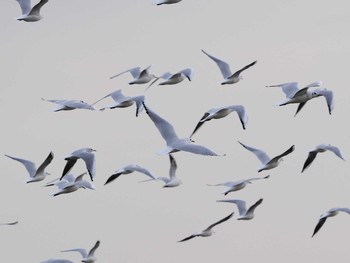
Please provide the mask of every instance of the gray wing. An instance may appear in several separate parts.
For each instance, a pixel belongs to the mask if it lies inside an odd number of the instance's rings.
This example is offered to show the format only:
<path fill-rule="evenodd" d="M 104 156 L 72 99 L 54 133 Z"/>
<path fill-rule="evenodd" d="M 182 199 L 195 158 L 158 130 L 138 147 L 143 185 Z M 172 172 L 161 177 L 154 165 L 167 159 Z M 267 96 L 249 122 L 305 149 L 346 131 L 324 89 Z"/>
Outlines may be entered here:
<path fill-rule="evenodd" d="M 296 82 L 288 82 L 290 83 L 286 83 L 274 85 L 265 86 L 268 87 L 281 87 L 283 92 L 284 92 L 287 98 L 291 98 L 297 93 L 299 89 L 298 87 L 298 83 Z"/>
<path fill-rule="evenodd" d="M 201 51 L 205 54 L 215 62 L 219 68 L 224 78 L 226 79 L 232 75 L 229 64 L 211 55 L 210 55 L 203 50 Z"/>
<path fill-rule="evenodd" d="M 191 153 L 204 155 L 211 156 L 220 156 L 208 148 L 204 146 L 190 143 L 181 143 L 179 144 L 174 145 L 174 149 L 175 148 L 180 151 L 184 151 L 191 152 Z"/>
<path fill-rule="evenodd" d="M 217 225 L 218 225 L 226 221 L 232 217 L 234 213 L 233 211 L 232 213 L 227 216 L 224 218 L 212 224 L 206 229 L 203 231 L 209 230 L 216 226 Z"/>
<path fill-rule="evenodd" d="M 24 15 L 29 14 L 29 13 L 31 10 L 31 0 L 16 0 L 19 4 L 21 8 L 23 16 Z"/>
<path fill-rule="evenodd" d="M 178 139 L 178 137 L 175 132 L 174 128 L 171 124 L 161 117 L 151 110 L 150 108 L 146 107 L 145 103 L 144 102 L 142 103 L 144 107 L 146 112 L 155 125 L 158 130 L 163 138 L 166 142 L 168 144 Z"/>
<path fill-rule="evenodd" d="M 239 141 L 238 141 L 243 147 L 250 151 L 254 154 L 255 154 L 258 159 L 259 159 L 261 163 L 265 165 L 266 164 L 272 159 L 263 151 L 249 146 L 248 146 L 244 144 Z"/>
<path fill-rule="evenodd" d="M 118 96 L 118 94 L 121 94 L 121 89 L 119 89 L 113 92 L 108 94 L 102 98 L 91 104 L 92 105 L 93 105 L 110 96 L 116 101 L 112 95 L 114 94 L 114 96 Z"/>
<path fill-rule="evenodd" d="M 174 178 L 176 176 L 177 164 L 174 158 L 171 154 L 169 154 L 170 164 L 169 176 L 170 178 Z"/>
<path fill-rule="evenodd" d="M 345 159 L 342 154 L 339 148 L 335 146 L 333 146 L 329 144 L 322 144 L 317 146 L 316 145 L 316 149 L 320 149 L 327 150 L 332 152 L 337 156 L 343 160 L 345 160 Z"/>
<path fill-rule="evenodd" d="M 28 172 L 31 178 L 32 176 L 32 179 L 35 175 L 36 171 L 36 167 L 34 163 L 30 161 L 23 159 L 10 156 L 5 154 L 5 156 L 17 161 L 23 164 Z"/>
<path fill-rule="evenodd" d="M 44 161 L 38 168 L 36 172 L 36 174 L 38 174 L 43 173 L 45 169 L 52 161 L 54 157 L 54 156 L 53 152 L 50 152 L 46 159 Z"/>
<path fill-rule="evenodd" d="M 136 96 L 131 98 L 136 104 L 136 117 L 138 117 L 138 116 L 144 109 L 143 103 L 145 100 L 145 96 L 141 95 L 142 96 Z"/>
<path fill-rule="evenodd" d="M 232 76 L 234 77 L 238 77 L 240 74 L 240 73 L 249 68 L 257 63 L 257 61 L 255 61 L 251 63 L 239 70 L 235 72 Z"/>
<path fill-rule="evenodd" d="M 191 68 L 187 68 L 185 69 L 180 71 L 179 73 L 180 73 L 184 74 L 189 81 L 192 81 L 193 76 L 193 72 Z"/>
<path fill-rule="evenodd" d="M 135 171 L 142 173 L 146 175 L 152 179 L 156 180 L 157 178 L 148 170 L 144 168 L 137 165 L 136 165 L 132 167 L 132 170 Z"/>
<path fill-rule="evenodd" d="M 232 203 L 236 204 L 237 207 L 240 215 L 241 216 L 245 215 L 247 211 L 246 206 L 246 202 L 244 200 L 234 199 L 227 199 L 225 200 L 219 200 L 216 202 L 225 202 Z"/>
<path fill-rule="evenodd" d="M 124 71 L 118 74 L 111 77 L 109 78 L 112 79 L 121 75 L 125 73 L 130 72 L 133 77 L 134 78 L 138 78 L 140 74 L 140 67 L 134 67 L 136 68 L 132 68 Z"/>
<path fill-rule="evenodd" d="M 32 8 L 29 14 L 31 15 L 35 14 L 39 14 L 40 12 L 40 10 L 44 4 L 45 5 L 48 1 L 49 0 L 42 0 Z"/>
<path fill-rule="evenodd" d="M 322 95 L 326 100 L 328 108 L 329 114 L 331 114 L 333 109 L 334 109 L 334 99 L 333 92 L 329 90 L 323 89 L 325 90 L 321 90 L 317 92 L 320 94 L 322 94 Z"/>
<path fill-rule="evenodd" d="M 246 129 L 246 126 L 248 121 L 248 117 L 244 106 L 242 105 L 233 105 L 228 107 L 226 107 L 233 110 L 237 112 L 239 118 L 243 129 Z"/>
<path fill-rule="evenodd" d="M 89 257 L 94 256 L 94 254 L 96 250 L 99 246 L 100 245 L 100 241 L 98 240 L 95 244 L 93 248 L 89 251 L 88 256 Z"/>
<path fill-rule="evenodd" d="M 149 66 L 141 71 L 139 75 L 139 78 L 146 76 L 150 75 L 149 74 L 149 70 L 151 67 L 151 65 L 149 65 Z"/>
<path fill-rule="evenodd" d="M 96 172 L 96 168 L 95 155 L 92 153 L 87 152 L 83 152 L 80 154 L 76 156 L 84 160 L 85 163 L 89 174 L 92 182 Z"/>
<path fill-rule="evenodd" d="M 263 201 L 262 197 L 261 199 L 260 199 L 248 209 L 247 214 L 250 213 L 254 213 L 254 211 L 258 205 L 259 206 Z"/>
<path fill-rule="evenodd" d="M 77 248 L 73 249 L 63 250 L 60 252 L 79 252 L 82 256 L 83 258 L 87 258 L 88 254 L 86 250 L 82 248 Z"/>

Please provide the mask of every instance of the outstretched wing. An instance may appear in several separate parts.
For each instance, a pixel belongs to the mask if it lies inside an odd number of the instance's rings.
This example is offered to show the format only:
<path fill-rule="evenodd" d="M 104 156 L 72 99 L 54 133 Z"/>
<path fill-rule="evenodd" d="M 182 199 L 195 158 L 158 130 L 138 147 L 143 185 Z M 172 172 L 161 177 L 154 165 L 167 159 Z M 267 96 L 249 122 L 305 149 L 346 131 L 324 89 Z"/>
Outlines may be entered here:
<path fill-rule="evenodd" d="M 318 153 L 317 149 L 316 151 L 310 151 L 306 160 L 304 164 L 301 172 L 302 172 L 307 168 L 309 167 L 316 157 Z"/>
<path fill-rule="evenodd" d="M 210 230 L 211 229 L 217 225 L 218 225 L 226 221 L 232 217 L 234 213 L 233 211 L 232 213 L 227 216 L 224 218 L 212 224 L 206 229 L 204 231 Z"/>
<path fill-rule="evenodd" d="M 28 172 L 30 176 L 30 177 L 34 177 L 36 172 L 36 167 L 34 163 L 30 161 L 23 159 L 15 157 L 10 156 L 5 154 L 5 156 L 17 161 L 23 164 Z"/>
<path fill-rule="evenodd" d="M 312 237 L 319 231 L 326 221 L 328 217 L 324 217 L 320 218 L 316 226 L 312 235 Z"/>
<path fill-rule="evenodd" d="M 211 55 L 210 55 L 203 50 L 201 51 L 205 54 L 215 62 L 219 68 L 224 78 L 226 79 L 232 75 L 229 64 Z"/>
<path fill-rule="evenodd" d="M 243 147 L 250 151 L 254 154 L 255 154 L 258 159 L 259 159 L 261 163 L 265 165 L 266 164 L 270 161 L 270 157 L 263 151 L 262 150 L 251 147 L 244 144 L 239 141 L 238 141 Z"/>
<path fill-rule="evenodd" d="M 94 255 L 94 254 L 96 250 L 99 246 L 100 245 L 100 241 L 98 240 L 95 244 L 93 248 L 89 251 L 88 256 L 89 257 L 95 256 Z"/>
<path fill-rule="evenodd" d="M 52 161 L 54 157 L 54 156 L 53 152 L 50 152 L 46 159 L 44 161 L 39 167 L 37 170 L 35 175 L 38 174 L 39 174 L 43 173 L 45 169 Z"/>
<path fill-rule="evenodd" d="M 240 73 L 249 68 L 257 63 L 257 61 L 255 61 L 251 63 L 239 70 L 235 72 L 232 76 L 233 77 L 237 77 L 241 74 Z"/>
<path fill-rule="evenodd" d="M 45 4 L 49 1 L 47 0 L 42 0 L 32 8 L 29 14 L 30 15 L 39 15 L 40 11 L 40 10 L 44 4 Z"/>

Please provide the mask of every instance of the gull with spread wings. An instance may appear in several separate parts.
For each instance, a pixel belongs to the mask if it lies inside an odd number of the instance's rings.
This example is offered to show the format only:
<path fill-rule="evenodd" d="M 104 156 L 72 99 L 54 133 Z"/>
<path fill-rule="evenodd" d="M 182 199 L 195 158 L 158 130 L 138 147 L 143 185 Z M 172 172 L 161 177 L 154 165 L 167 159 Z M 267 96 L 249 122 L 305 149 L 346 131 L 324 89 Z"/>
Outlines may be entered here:
<path fill-rule="evenodd" d="M 328 210 L 328 211 L 321 215 L 317 224 L 312 235 L 312 237 L 319 231 L 326 221 L 328 217 L 332 217 L 337 215 L 340 212 L 344 212 L 348 214 L 350 214 L 350 209 L 348 208 L 332 208 Z"/>
<path fill-rule="evenodd" d="M 109 78 L 111 79 L 115 78 L 125 73 L 130 73 L 134 79 L 133 81 L 129 82 L 129 85 L 138 84 L 144 84 L 149 82 L 155 78 L 157 77 L 149 72 L 151 65 L 146 68 L 142 70 L 141 69 L 140 67 L 137 67 L 129 69 L 111 77 Z"/>
<path fill-rule="evenodd" d="M 42 0 L 37 4 L 33 7 L 31 7 L 31 0 L 16 0 L 19 4 L 21 8 L 22 12 L 22 15 L 18 17 L 16 17 L 17 20 L 22 21 L 31 22 L 35 22 L 40 20 L 44 17 L 40 14 L 40 11 L 43 5 L 44 5 L 49 1 L 47 0 Z"/>

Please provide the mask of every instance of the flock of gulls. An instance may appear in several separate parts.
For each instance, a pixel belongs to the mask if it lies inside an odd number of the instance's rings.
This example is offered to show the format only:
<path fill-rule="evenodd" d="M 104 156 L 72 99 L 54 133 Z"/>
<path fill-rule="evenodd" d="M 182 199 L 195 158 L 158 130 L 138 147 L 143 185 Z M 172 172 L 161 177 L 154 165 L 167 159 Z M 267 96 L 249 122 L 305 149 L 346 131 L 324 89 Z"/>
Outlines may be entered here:
<path fill-rule="evenodd" d="M 157 75 L 151 73 L 151 65 L 143 69 L 136 67 L 129 69 L 110 77 L 111 80 L 129 72 L 133 78 L 128 85 L 148 85 L 142 95 L 131 97 L 125 96 L 120 89 L 106 95 L 90 104 L 81 100 L 69 100 L 43 99 L 41 100 L 55 104 L 54 112 L 77 110 L 97 110 L 101 111 L 136 106 L 135 114 L 137 118 L 143 111 L 145 112 L 165 142 L 165 148 L 158 151 L 159 155 L 168 155 L 170 164 L 169 177 L 159 177 L 147 169 L 135 164 L 129 164 L 116 170 L 105 180 L 105 185 L 109 184 L 122 175 L 138 172 L 145 175 L 145 181 L 162 181 L 164 188 L 181 186 L 182 181 L 176 176 L 177 164 L 173 154 L 179 151 L 208 156 L 223 156 L 204 146 L 197 144 L 191 139 L 207 121 L 223 118 L 236 111 L 242 129 L 247 129 L 248 115 L 244 105 L 231 105 L 208 109 L 199 120 L 193 123 L 193 132 L 187 137 L 179 137 L 176 132 L 174 126 L 150 107 L 146 100 L 146 91 L 158 81 L 158 85 L 175 85 L 185 80 L 193 81 L 193 70 L 189 68 L 183 69 L 174 74 L 169 72 Z M 45 187 L 55 187 L 56 191 L 51 194 L 55 197 L 64 194 L 69 194 L 81 189 L 95 190 L 96 188 L 93 183 L 96 177 L 96 165 L 95 150 L 90 148 L 75 149 L 65 157 L 66 164 L 62 169 L 61 176 L 46 183 Z M 276 105 L 283 106 L 295 103 L 299 105 L 295 114 L 296 116 L 309 100 L 322 96 L 327 104 L 329 114 L 331 114 L 334 107 L 333 91 L 325 88 L 320 80 L 299 88 L 297 82 L 292 82 L 266 86 L 280 88 L 285 95 L 285 99 Z M 26 183 L 34 183 L 44 181 L 49 174 L 46 170 L 54 158 L 54 153 L 50 152 L 43 162 L 37 167 L 34 162 L 7 154 L 5 156 L 23 165 L 29 176 Z M 242 147 L 255 155 L 262 165 L 257 168 L 257 172 L 274 169 L 279 165 L 282 160 L 294 152 L 294 145 L 273 157 L 269 157 L 264 151 L 237 141 Z M 205 55 L 216 64 L 223 78 L 221 85 L 234 84 L 242 80 L 242 73 L 256 65 L 256 60 L 232 73 L 228 63 L 202 50 Z M 238 212 L 237 220 L 253 220 L 256 208 L 262 204 L 263 197 L 248 207 L 243 199 L 221 199 L 216 202 L 231 203 Z M 31 8 L 31 0 L 16 0 L 20 5 L 23 14 L 16 20 L 31 22 L 39 21 L 42 17 L 40 13 L 41 9 L 49 0 L 42 0 Z M 314 162 L 318 153 L 331 152 L 341 159 L 345 159 L 339 148 L 329 144 L 319 144 L 309 152 L 300 172 L 303 172 Z M 239 191 L 254 181 L 268 179 L 270 175 L 258 177 L 214 184 L 208 184 L 208 186 L 222 186 L 227 188 L 222 194 L 226 196 L 232 192 Z M 213 223 L 203 230 L 190 235 L 177 242 L 183 242 L 188 241 L 196 237 L 208 237 L 214 233 L 213 228 L 233 218 L 235 211 Z M 350 208 L 335 207 L 328 210 L 320 216 L 312 234 L 312 237 L 321 229 L 328 217 L 332 217 L 341 212 L 350 213 Z M 81 262 L 91 263 L 96 261 L 95 253 L 101 242 L 97 241 L 90 251 L 81 248 L 61 250 L 64 252 L 77 252 L 81 254 L 82 258 Z M 70 172 L 77 162 L 84 162 L 87 170 L 77 176 Z M 95 105 L 108 97 L 113 100 L 113 104 L 98 109 Z M 182 0 L 159 0 L 154 4 L 159 5 L 175 4 Z M 42 262 L 51 263 L 68 263 L 74 262 L 66 259 L 50 259 Z M 16 225 L 18 221 L 3 223 L 0 225 Z"/>

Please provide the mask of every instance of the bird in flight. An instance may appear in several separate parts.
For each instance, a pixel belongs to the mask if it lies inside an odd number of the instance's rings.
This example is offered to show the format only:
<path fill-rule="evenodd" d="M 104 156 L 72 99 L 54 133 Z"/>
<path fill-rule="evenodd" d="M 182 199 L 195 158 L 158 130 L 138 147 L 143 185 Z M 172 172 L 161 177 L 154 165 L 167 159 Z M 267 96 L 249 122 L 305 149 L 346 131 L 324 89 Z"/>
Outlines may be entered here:
<path fill-rule="evenodd" d="M 350 209 L 348 208 L 331 208 L 326 212 L 321 215 L 317 224 L 312 235 L 312 237 L 319 231 L 326 221 L 328 217 L 332 217 L 337 215 L 340 212 L 344 212 L 348 214 L 350 214 Z"/>
<path fill-rule="evenodd" d="M 263 199 L 261 198 L 254 204 L 247 209 L 246 204 L 246 202 L 242 200 L 236 199 L 219 200 L 216 202 L 224 202 L 233 203 L 238 206 L 237 207 L 239 212 L 239 218 L 238 216 L 237 220 L 250 220 L 254 218 L 254 212 L 258 205 L 259 206 L 263 201 Z"/>
<path fill-rule="evenodd" d="M 49 1 L 47 0 L 42 0 L 32 8 L 31 5 L 31 0 L 16 0 L 19 4 L 21 8 L 22 11 L 22 15 L 18 17 L 16 17 L 17 20 L 22 21 L 31 22 L 35 22 L 40 20 L 44 17 L 40 14 L 40 11 L 43 5 L 44 5 Z"/>

